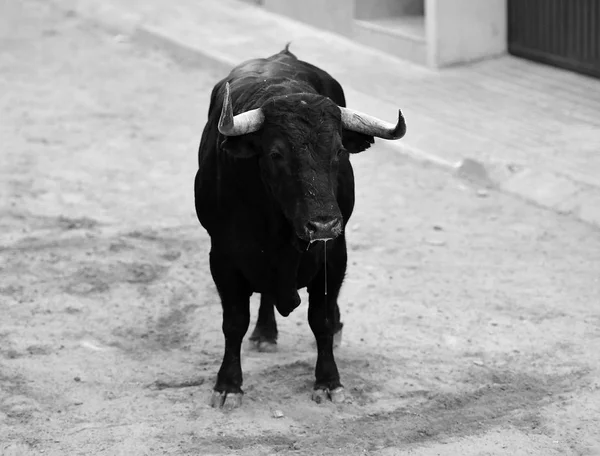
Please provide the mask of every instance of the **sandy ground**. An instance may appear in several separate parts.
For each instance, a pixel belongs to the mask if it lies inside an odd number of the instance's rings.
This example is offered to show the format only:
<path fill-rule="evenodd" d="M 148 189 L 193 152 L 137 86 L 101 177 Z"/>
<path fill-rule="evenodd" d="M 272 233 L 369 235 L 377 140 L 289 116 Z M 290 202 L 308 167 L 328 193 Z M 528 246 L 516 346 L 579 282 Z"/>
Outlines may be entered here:
<path fill-rule="evenodd" d="M 341 405 L 312 403 L 309 399 L 316 355 L 304 305 L 280 323 L 279 352 L 272 354 L 243 349 L 246 394 L 242 408 L 228 414 L 208 407 L 208 399 L 222 353 L 220 305 L 207 267 L 208 238 L 194 217 L 192 192 L 197 145 L 206 116 L 209 93 L 220 74 L 172 60 L 57 11 L 38 0 L 0 3 L 0 455 L 156 455 L 213 454 L 382 455 L 600 455 L 600 234 L 592 228 L 495 193 L 484 193 L 438 170 L 405 161 L 381 144 L 354 159 L 358 190 L 357 207 L 349 229 L 350 267 L 340 303 L 345 324 L 343 345 L 337 350 L 338 365 L 350 399 Z"/>

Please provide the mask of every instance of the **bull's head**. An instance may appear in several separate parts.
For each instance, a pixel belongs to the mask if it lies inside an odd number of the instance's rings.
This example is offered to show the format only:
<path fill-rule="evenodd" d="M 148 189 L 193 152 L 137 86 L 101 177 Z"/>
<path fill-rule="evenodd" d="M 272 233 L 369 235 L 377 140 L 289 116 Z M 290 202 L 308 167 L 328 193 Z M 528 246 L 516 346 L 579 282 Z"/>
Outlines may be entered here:
<path fill-rule="evenodd" d="M 339 106 L 327 97 L 310 93 L 299 93 L 272 97 L 259 108 L 233 115 L 229 84 L 227 83 L 218 129 L 227 138 L 222 144 L 222 148 L 239 157 L 258 156 L 262 179 L 270 189 L 274 198 L 293 227 L 297 236 L 304 241 L 329 240 L 341 234 L 343 227 L 342 215 L 336 199 L 339 166 L 341 161 L 348 160 L 348 153 L 360 152 L 369 146 L 373 136 L 388 139 L 400 139 L 407 129 L 400 110 L 397 124 L 390 124 L 374 117 Z M 358 146 L 352 139 L 353 131 L 355 138 L 362 138 Z"/>

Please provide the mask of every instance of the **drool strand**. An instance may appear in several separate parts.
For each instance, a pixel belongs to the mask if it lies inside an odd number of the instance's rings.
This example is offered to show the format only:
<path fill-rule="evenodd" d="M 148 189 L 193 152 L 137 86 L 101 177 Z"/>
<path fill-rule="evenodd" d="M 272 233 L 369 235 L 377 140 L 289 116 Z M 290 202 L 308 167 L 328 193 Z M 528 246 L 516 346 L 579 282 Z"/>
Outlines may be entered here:
<path fill-rule="evenodd" d="M 325 239 L 324 244 L 324 275 L 325 279 L 324 288 L 325 292 L 324 293 L 326 297 L 328 293 L 327 290 L 327 242 Z"/>

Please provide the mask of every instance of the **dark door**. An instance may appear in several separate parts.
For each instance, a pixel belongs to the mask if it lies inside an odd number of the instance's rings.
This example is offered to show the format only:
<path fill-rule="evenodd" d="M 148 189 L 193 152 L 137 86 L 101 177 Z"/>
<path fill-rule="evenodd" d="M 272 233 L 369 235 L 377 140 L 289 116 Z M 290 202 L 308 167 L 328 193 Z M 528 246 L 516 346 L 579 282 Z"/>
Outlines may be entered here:
<path fill-rule="evenodd" d="M 600 0 L 508 0 L 508 49 L 511 54 L 575 71 L 600 78 Z"/>

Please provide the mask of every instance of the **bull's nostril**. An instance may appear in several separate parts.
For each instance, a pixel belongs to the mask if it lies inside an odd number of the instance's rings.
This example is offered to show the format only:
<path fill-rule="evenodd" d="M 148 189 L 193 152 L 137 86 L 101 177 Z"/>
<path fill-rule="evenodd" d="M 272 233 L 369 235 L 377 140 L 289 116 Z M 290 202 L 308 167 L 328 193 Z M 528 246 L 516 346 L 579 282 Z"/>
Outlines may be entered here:
<path fill-rule="evenodd" d="M 341 221 L 336 218 L 334 219 L 330 219 L 323 221 L 314 220 L 307 223 L 306 225 L 306 229 L 311 238 L 316 239 L 329 239 L 335 237 L 340 233 L 341 229 Z"/>
<path fill-rule="evenodd" d="M 331 229 L 332 231 L 336 231 L 341 230 L 342 226 L 342 223 L 340 219 L 336 219 L 332 225 Z"/>
<path fill-rule="evenodd" d="M 319 223 L 317 222 L 308 222 L 306 225 L 306 226 L 308 233 L 313 234 L 319 231 Z"/>
<path fill-rule="evenodd" d="M 334 220 L 330 221 L 324 222 L 313 221 L 308 223 L 307 225 L 310 232 L 322 232 L 329 231 L 337 222 Z"/>

